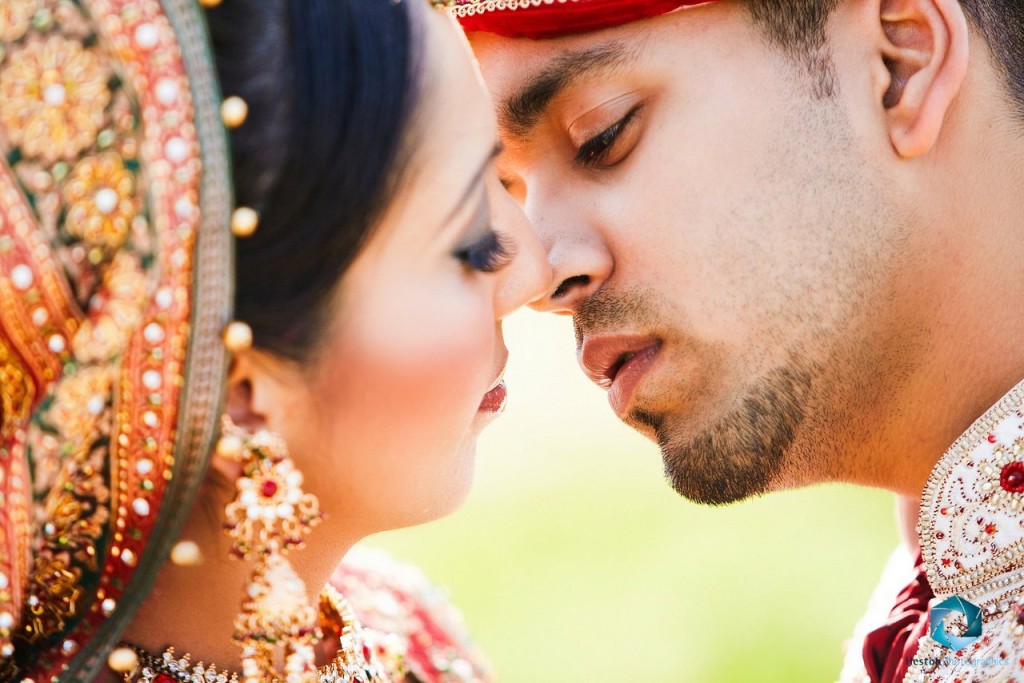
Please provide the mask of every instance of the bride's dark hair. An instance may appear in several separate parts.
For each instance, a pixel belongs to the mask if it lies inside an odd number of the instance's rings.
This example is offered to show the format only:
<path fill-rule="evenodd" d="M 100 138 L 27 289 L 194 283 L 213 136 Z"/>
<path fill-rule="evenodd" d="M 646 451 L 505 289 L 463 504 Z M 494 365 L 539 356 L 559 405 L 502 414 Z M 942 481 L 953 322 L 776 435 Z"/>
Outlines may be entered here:
<path fill-rule="evenodd" d="M 420 60 L 409 2 L 420 0 L 225 0 L 207 13 L 216 64 L 224 96 L 238 95 L 250 106 L 247 121 L 230 133 L 236 204 L 255 208 L 261 219 L 254 235 L 237 241 L 235 317 L 251 325 L 256 346 L 300 362 L 314 354 L 337 284 L 390 200 L 406 162 L 411 115 L 416 103 Z"/>

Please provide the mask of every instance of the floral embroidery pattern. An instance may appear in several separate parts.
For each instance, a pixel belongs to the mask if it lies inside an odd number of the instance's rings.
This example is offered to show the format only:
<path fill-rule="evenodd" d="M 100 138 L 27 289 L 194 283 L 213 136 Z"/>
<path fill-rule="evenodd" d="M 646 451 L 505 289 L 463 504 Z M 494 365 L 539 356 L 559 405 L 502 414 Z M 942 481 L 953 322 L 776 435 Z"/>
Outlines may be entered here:
<path fill-rule="evenodd" d="M 33 41 L 12 51 L 7 66 L 0 75 L 0 123 L 9 132 L 13 145 L 20 146 L 22 155 L 53 162 L 60 158 L 71 158 L 93 144 L 103 121 L 104 110 L 110 99 L 107 82 L 110 75 L 95 52 L 61 36 L 53 35 L 42 41 Z"/>
<path fill-rule="evenodd" d="M 72 236 L 84 240 L 87 244 L 108 249 L 116 249 L 123 245 L 128 234 L 136 209 L 133 201 L 134 183 L 132 175 L 126 168 L 119 155 L 112 153 L 105 153 L 97 156 L 86 157 L 75 166 L 64 188 L 64 197 L 68 206 L 65 227 Z"/>
<path fill-rule="evenodd" d="M 101 415 L 105 412 L 113 381 L 111 369 L 105 366 L 84 367 L 66 376 L 58 386 L 53 403 L 47 418 L 52 424 L 59 425 L 63 441 L 63 448 L 71 455 L 77 455 L 87 448 L 100 431 L 97 423 Z"/>
<path fill-rule="evenodd" d="M 100 362 L 107 361 L 123 349 L 132 330 L 137 327 L 142 318 L 142 307 L 147 297 L 147 280 L 136 257 L 123 251 L 117 254 L 105 272 L 103 285 L 93 300 L 94 309 L 82 324 L 72 341 L 72 349 L 79 362 Z"/>
<path fill-rule="evenodd" d="M 23 36 L 29 27 L 33 16 L 37 9 L 39 4 L 38 0 L 33 0 L 25 2 L 7 2 L 0 4 L 0 42 L 12 42 Z"/>

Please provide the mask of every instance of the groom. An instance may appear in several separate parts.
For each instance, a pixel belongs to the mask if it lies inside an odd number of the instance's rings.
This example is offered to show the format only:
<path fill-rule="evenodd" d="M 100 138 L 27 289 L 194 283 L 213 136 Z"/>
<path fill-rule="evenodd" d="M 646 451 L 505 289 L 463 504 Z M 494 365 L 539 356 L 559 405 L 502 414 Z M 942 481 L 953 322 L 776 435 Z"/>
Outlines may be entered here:
<path fill-rule="evenodd" d="M 574 316 L 580 362 L 622 419 L 660 444 L 668 477 L 677 492 L 700 503 L 721 504 L 776 490 L 835 480 L 885 488 L 921 500 L 921 572 L 888 623 L 869 636 L 857 680 L 953 680 L 965 672 L 983 678 L 1020 676 L 1024 668 L 1024 605 L 1024 426 L 1024 322 L 1024 4 L 1017 0 L 602 0 L 530 3 L 454 0 L 448 4 L 468 31 L 497 106 L 505 149 L 498 170 L 544 240 L 556 278 L 539 308 Z M 984 635 L 973 639 L 970 613 L 959 626 L 928 622 L 928 600 L 957 596 L 984 613 Z"/>

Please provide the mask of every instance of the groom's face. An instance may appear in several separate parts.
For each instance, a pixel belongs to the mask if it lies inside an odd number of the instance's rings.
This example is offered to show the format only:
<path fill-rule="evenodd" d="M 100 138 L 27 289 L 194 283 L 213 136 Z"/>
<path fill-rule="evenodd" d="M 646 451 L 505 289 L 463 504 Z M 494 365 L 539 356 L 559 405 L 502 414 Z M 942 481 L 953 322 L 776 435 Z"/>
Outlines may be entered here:
<path fill-rule="evenodd" d="M 670 481 L 680 493 L 700 502 L 723 503 L 778 488 L 836 479 L 857 479 L 851 435 L 865 422 L 891 368 L 892 278 L 897 269 L 902 222 L 882 191 L 882 173 L 871 162 L 888 143 L 875 135 L 855 96 L 828 92 L 830 84 L 845 87 L 845 52 L 836 49 L 834 71 L 788 57 L 767 42 L 737 3 L 722 3 L 608 30 L 547 41 L 512 40 L 479 33 L 470 37 L 498 109 L 504 146 L 498 170 L 543 240 L 556 275 L 542 309 L 574 316 L 580 362 L 595 381 L 609 388 L 609 400 L 620 418 L 660 443 Z"/>

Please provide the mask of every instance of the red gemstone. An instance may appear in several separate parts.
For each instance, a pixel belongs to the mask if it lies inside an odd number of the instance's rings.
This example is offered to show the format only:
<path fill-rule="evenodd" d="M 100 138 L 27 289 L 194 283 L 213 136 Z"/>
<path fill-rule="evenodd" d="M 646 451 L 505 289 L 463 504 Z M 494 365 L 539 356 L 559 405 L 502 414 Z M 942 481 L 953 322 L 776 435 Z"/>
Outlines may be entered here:
<path fill-rule="evenodd" d="M 987 438 L 990 444 L 991 443 L 996 443 L 997 437 L 993 434 L 990 433 Z"/>
<path fill-rule="evenodd" d="M 364 643 L 363 646 L 363 653 L 365 661 L 369 663 L 372 659 L 372 652 L 368 645 Z"/>
<path fill-rule="evenodd" d="M 943 566 L 948 566 L 951 564 L 951 560 L 948 558 L 942 558 L 941 562 Z"/>
<path fill-rule="evenodd" d="M 996 524 L 992 523 L 990 523 L 986 525 L 984 529 L 986 533 L 991 535 L 995 533 L 997 529 Z"/>
<path fill-rule="evenodd" d="M 278 484 L 274 481 L 269 479 L 264 481 L 261 488 L 261 492 L 264 497 L 272 497 L 276 493 L 278 489 Z"/>
<path fill-rule="evenodd" d="M 1002 470 L 1000 477 L 1000 484 L 1003 489 L 1012 493 L 1024 493 L 1024 463 L 1017 461 L 1008 463 Z"/>

